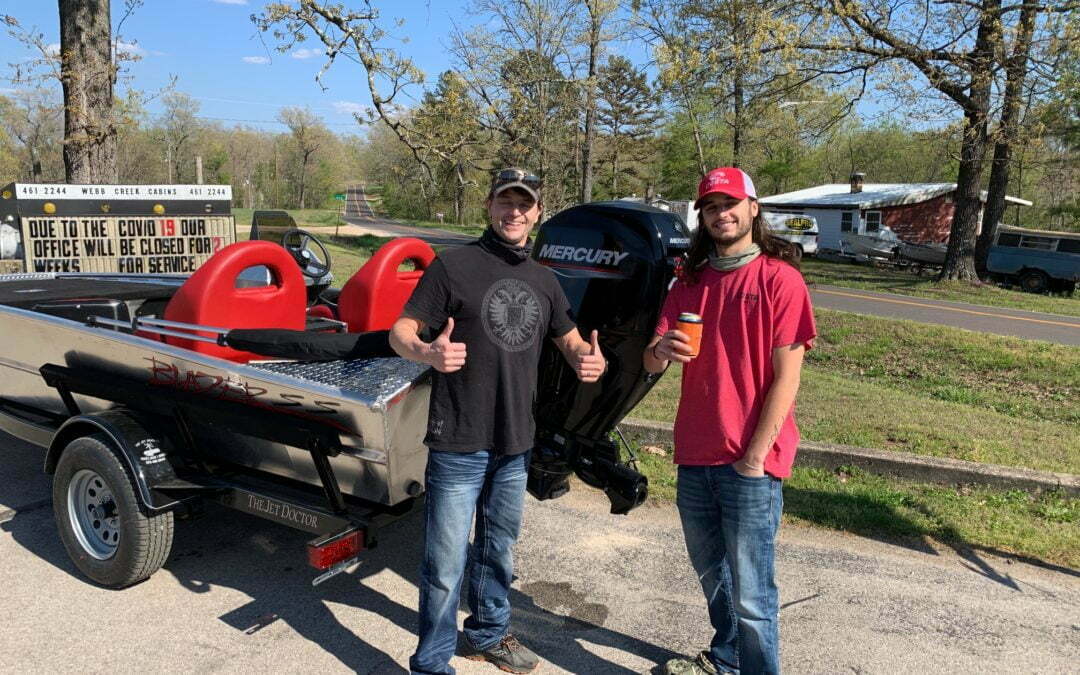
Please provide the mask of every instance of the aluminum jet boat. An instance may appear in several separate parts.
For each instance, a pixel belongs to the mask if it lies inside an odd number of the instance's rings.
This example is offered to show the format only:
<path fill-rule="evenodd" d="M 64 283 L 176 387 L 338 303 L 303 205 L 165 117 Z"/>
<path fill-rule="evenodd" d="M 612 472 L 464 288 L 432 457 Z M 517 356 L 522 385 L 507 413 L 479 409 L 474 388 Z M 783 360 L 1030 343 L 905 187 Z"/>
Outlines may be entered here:
<path fill-rule="evenodd" d="M 175 516 L 197 514 L 200 500 L 210 500 L 311 533 L 308 558 L 324 579 L 343 570 L 374 542 L 379 525 L 406 512 L 423 496 L 429 369 L 394 356 L 386 333 L 436 253 L 418 239 L 395 239 L 380 249 L 339 291 L 310 281 L 328 277 L 329 253 L 313 234 L 289 229 L 283 242 L 243 241 L 224 247 L 190 275 L 45 273 L 0 275 L 0 314 L 7 348 L 0 358 L 0 429 L 45 448 L 44 467 L 53 477 L 53 504 L 60 538 L 81 573 L 107 587 L 125 587 L 151 576 L 169 557 Z M 529 492 L 543 500 L 566 493 L 572 473 L 607 493 L 613 513 L 625 513 L 644 501 L 648 486 L 612 437 L 619 422 L 658 379 L 642 368 L 641 355 L 689 237 L 679 217 L 644 205 L 604 201 L 575 207 L 554 216 L 538 230 L 533 256 L 554 271 L 565 290 L 583 336 L 597 328 L 610 367 L 599 384 L 582 384 L 552 344 L 542 354 L 537 409 L 537 444 L 529 477 Z"/>

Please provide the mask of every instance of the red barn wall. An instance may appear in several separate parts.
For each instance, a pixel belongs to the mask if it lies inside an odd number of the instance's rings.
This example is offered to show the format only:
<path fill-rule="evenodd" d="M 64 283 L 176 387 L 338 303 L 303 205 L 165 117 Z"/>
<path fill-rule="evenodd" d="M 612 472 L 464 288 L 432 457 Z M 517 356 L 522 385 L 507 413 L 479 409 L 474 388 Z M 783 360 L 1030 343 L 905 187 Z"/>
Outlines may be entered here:
<path fill-rule="evenodd" d="M 882 222 L 895 232 L 901 239 L 914 243 L 947 243 L 955 207 L 952 197 L 954 193 L 948 193 L 923 202 L 882 208 Z"/>

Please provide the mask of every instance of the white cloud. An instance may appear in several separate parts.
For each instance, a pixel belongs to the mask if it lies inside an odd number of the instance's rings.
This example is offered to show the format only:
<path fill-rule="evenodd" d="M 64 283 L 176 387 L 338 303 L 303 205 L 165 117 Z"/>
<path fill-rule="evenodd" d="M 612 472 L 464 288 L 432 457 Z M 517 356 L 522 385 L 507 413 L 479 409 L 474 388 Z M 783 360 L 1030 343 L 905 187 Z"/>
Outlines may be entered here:
<path fill-rule="evenodd" d="M 242 57 L 242 61 L 246 63 L 253 64 L 266 64 L 270 63 L 270 58 L 263 56 L 246 56 Z"/>
<path fill-rule="evenodd" d="M 303 48 L 292 52 L 291 56 L 296 59 L 306 59 L 318 56 L 322 53 L 320 50 Z"/>
<path fill-rule="evenodd" d="M 50 57 L 54 57 L 59 56 L 60 52 L 60 43 L 51 43 L 46 46 L 45 51 L 46 55 Z"/>
<path fill-rule="evenodd" d="M 369 111 L 368 107 L 355 102 L 347 101 L 338 101 L 333 103 L 333 107 L 336 112 L 346 114 L 365 114 Z"/>
<path fill-rule="evenodd" d="M 248 4 L 247 0 L 211 0 L 217 4 L 234 5 L 246 5 Z"/>
<path fill-rule="evenodd" d="M 117 42 L 116 47 L 118 53 L 130 56 L 142 57 L 146 55 L 146 51 L 136 43 Z"/>
<path fill-rule="evenodd" d="M 19 93 L 20 90 L 13 88 L 0 88 L 0 95 L 13 95 Z"/>

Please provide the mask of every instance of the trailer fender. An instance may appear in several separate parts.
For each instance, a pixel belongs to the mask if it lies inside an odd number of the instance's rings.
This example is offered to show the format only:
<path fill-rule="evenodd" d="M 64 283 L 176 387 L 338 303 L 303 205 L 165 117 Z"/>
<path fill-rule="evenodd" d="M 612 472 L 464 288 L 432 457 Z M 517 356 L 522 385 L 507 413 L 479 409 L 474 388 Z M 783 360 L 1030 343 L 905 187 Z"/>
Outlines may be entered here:
<path fill-rule="evenodd" d="M 134 481 L 140 506 L 148 515 L 174 509 L 180 502 L 153 489 L 157 485 L 177 480 L 169 458 L 171 446 L 167 437 L 160 433 L 153 433 L 130 412 L 119 410 L 101 412 L 74 416 L 68 419 L 55 434 L 46 455 L 45 472 L 51 475 L 55 473 L 61 455 L 66 447 L 75 439 L 94 434 L 103 434 L 109 438 Z"/>

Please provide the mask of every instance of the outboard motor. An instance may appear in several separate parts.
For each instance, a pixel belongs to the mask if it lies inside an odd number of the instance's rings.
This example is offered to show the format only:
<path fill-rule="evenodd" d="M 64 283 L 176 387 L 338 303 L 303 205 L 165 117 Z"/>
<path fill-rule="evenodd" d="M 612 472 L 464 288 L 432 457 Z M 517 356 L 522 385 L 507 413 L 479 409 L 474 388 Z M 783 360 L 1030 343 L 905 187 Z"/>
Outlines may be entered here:
<path fill-rule="evenodd" d="M 600 347 L 608 360 L 608 369 L 598 384 L 582 384 L 559 350 L 548 341 L 540 358 L 536 416 L 537 441 L 528 475 L 528 491 L 538 499 L 552 499 L 568 492 L 570 473 L 576 473 L 584 482 L 605 491 L 611 502 L 611 513 L 623 514 L 644 502 L 647 495 L 647 479 L 620 459 L 618 446 L 608 437 L 618 423 L 648 392 L 659 377 L 643 370 L 642 353 L 650 340 L 680 256 L 684 255 L 690 241 L 686 226 L 677 215 L 635 202 L 613 201 L 578 205 L 557 214 L 541 226 L 533 247 L 533 257 L 554 271 L 569 301 L 582 336 L 587 340 L 593 329 L 598 330 Z"/>

